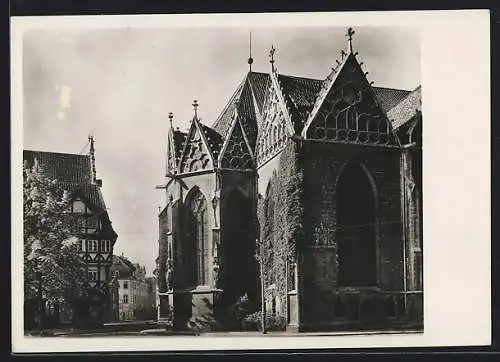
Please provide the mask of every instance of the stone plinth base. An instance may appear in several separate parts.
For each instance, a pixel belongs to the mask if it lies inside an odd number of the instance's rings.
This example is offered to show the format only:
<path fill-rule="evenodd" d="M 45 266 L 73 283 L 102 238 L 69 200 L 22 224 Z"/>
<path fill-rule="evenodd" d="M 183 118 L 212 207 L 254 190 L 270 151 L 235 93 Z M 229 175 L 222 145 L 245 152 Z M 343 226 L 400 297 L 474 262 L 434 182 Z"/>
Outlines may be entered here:
<path fill-rule="evenodd" d="M 179 331 L 181 330 L 192 329 L 199 331 L 211 331 L 216 329 L 218 309 L 220 297 L 222 291 L 204 286 L 197 286 L 199 287 L 163 293 L 159 293 L 160 303 L 160 309 L 158 322 L 171 320 L 173 329 Z"/>

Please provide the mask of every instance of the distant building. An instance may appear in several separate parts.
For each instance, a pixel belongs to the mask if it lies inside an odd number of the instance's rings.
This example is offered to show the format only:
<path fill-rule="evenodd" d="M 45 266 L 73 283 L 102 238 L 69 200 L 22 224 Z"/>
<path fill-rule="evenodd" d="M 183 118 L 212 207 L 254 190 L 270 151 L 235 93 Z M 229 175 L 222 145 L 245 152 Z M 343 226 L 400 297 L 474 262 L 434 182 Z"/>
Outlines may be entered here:
<path fill-rule="evenodd" d="M 116 279 L 118 290 L 118 320 L 137 320 L 148 319 L 148 309 L 150 304 L 149 299 L 151 298 L 149 295 L 150 283 L 146 279 L 146 271 L 145 267 L 131 261 L 122 254 L 121 256 L 113 255 L 113 264 L 111 268 L 111 273 L 115 281 Z"/>
<path fill-rule="evenodd" d="M 61 321 L 73 322 L 77 319 L 87 322 L 89 321 L 101 323 L 110 319 L 111 310 L 109 288 L 110 276 L 109 271 L 111 264 L 114 246 L 117 239 L 117 234 L 113 228 L 107 210 L 101 190 L 102 186 L 102 180 L 96 178 L 94 140 L 89 136 L 90 146 L 89 153 L 85 155 L 23 150 L 23 160 L 28 167 L 32 167 L 36 159 L 46 177 L 58 182 L 70 193 L 72 201 L 71 212 L 81 215 L 81 232 L 77 236 L 79 240 L 79 250 L 88 267 L 89 279 L 89 298 L 82 302 L 81 309 L 75 310 L 67 306 L 59 306 L 58 314 Z"/>

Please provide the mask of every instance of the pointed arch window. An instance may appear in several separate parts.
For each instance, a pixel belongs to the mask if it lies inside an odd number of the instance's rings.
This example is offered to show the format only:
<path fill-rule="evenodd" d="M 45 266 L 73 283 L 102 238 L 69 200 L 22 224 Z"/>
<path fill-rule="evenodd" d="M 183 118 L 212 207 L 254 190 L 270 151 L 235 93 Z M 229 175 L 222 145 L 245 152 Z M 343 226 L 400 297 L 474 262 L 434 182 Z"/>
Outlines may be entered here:
<path fill-rule="evenodd" d="M 207 285 L 209 282 L 209 259 L 208 234 L 208 211 L 206 199 L 200 190 L 195 190 L 191 196 L 188 203 L 189 245 L 190 253 L 191 257 L 189 263 L 191 267 L 192 276 L 191 280 L 193 285 Z"/>
<path fill-rule="evenodd" d="M 376 222 L 376 200 L 375 189 L 366 170 L 358 163 L 349 163 L 343 169 L 337 185 L 337 208 L 336 213 L 338 233 L 339 285 L 347 287 L 363 287 L 376 286 L 377 282 Z"/>

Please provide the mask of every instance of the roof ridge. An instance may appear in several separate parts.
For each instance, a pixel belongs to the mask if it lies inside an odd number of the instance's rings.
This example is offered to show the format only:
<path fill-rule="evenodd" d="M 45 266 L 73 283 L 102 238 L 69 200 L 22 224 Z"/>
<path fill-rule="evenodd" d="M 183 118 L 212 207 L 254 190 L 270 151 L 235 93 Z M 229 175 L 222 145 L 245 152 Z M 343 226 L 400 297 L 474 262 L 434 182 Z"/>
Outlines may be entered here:
<path fill-rule="evenodd" d="M 278 74 L 278 76 L 282 76 L 290 78 L 305 80 L 310 80 L 320 82 L 324 81 L 323 80 L 318 78 L 305 77 L 292 75 L 284 74 Z"/>
<path fill-rule="evenodd" d="M 240 96 L 243 89 L 243 87 L 247 80 L 250 73 L 247 73 L 243 79 L 239 84 L 235 91 L 228 100 L 225 104 L 224 108 L 221 111 L 212 125 L 213 128 L 217 127 L 218 123 L 227 110 L 233 102 L 239 93 L 240 94 Z"/>
<path fill-rule="evenodd" d="M 410 90 L 399 88 L 387 87 L 381 86 L 377 86 L 373 85 L 372 87 L 374 88 L 383 89 L 399 91 L 410 92 L 412 92 L 412 90 Z"/>
<path fill-rule="evenodd" d="M 89 155 L 88 154 L 70 153 L 64 152 L 46 151 L 37 150 L 23 149 L 23 152 L 27 152 L 53 154 L 63 155 L 76 156 L 89 157 Z"/>

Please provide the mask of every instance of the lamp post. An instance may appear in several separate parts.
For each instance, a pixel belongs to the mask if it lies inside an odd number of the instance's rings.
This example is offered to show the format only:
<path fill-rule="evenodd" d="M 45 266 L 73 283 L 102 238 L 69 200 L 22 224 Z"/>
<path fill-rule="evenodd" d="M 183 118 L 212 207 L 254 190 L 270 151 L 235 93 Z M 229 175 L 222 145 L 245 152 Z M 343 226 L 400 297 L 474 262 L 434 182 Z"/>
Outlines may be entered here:
<path fill-rule="evenodd" d="M 260 267 L 261 289 L 261 315 L 262 333 L 265 334 L 267 333 L 266 328 L 266 313 L 265 302 L 265 298 L 264 291 L 265 293 L 264 282 L 264 275 L 263 258 L 262 243 L 260 243 L 258 237 L 256 240 L 259 245 L 260 256 L 259 261 Z"/>
<path fill-rule="evenodd" d="M 38 326 L 40 333 L 42 330 L 42 281 L 42 274 L 40 271 L 36 271 L 35 274 L 35 279 L 37 280 L 38 284 L 38 311 Z"/>

